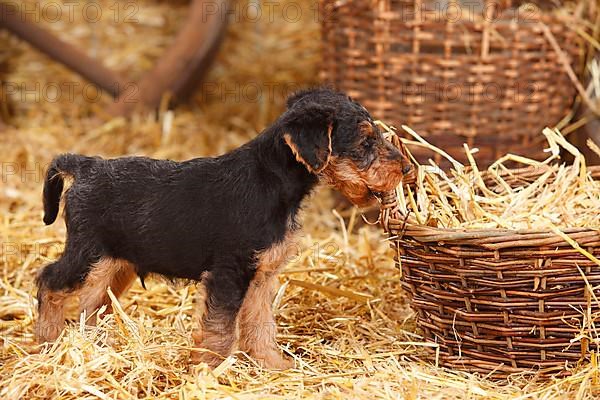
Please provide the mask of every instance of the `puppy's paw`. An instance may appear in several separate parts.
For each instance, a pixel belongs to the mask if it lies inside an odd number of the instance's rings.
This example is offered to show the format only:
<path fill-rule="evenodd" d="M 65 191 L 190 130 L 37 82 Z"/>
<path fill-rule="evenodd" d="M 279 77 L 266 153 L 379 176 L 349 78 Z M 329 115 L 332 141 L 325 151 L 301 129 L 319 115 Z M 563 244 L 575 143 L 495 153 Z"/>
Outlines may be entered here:
<path fill-rule="evenodd" d="M 34 335 L 35 339 L 38 344 L 46 344 L 44 343 L 52 344 L 58 339 L 62 332 L 64 328 L 64 324 L 43 324 L 38 322 L 34 328 Z"/>
<path fill-rule="evenodd" d="M 216 368 L 223 362 L 224 358 L 219 355 L 204 349 L 195 349 L 191 351 L 190 360 L 190 364 L 196 364 L 205 363 L 212 369 Z"/>
<path fill-rule="evenodd" d="M 257 355 L 251 355 L 257 362 L 260 366 L 266 369 L 275 370 L 287 370 L 293 368 L 295 364 L 293 360 L 282 356 L 278 351 L 272 351 L 267 354 Z"/>

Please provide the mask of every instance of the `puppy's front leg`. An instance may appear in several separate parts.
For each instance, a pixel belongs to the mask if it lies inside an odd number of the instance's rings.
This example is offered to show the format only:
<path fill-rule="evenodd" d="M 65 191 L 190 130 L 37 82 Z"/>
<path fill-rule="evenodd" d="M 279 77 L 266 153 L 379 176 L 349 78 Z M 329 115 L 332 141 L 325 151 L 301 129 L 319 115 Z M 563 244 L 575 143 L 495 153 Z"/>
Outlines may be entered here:
<path fill-rule="evenodd" d="M 216 367 L 232 352 L 236 339 L 236 319 L 249 284 L 234 270 L 218 270 L 209 274 L 205 274 L 199 287 L 197 311 L 201 315 L 198 325 L 192 334 L 195 347 L 200 348 L 192 352 L 191 357 L 193 363 L 205 362 L 212 368 Z"/>
<path fill-rule="evenodd" d="M 240 349 L 255 359 L 266 368 L 283 370 L 293 367 L 293 362 L 282 357 L 276 342 L 276 323 L 273 317 L 272 306 L 276 277 L 276 272 L 264 272 L 259 270 L 250 285 L 239 315 L 239 324 L 240 336 L 239 341 Z"/>
<path fill-rule="evenodd" d="M 256 262 L 256 272 L 251 282 L 239 314 L 239 324 L 240 336 L 239 340 L 240 350 L 244 351 L 258 361 L 267 368 L 274 369 L 287 369 L 293 367 L 293 362 L 283 358 L 276 342 L 276 323 L 273 316 L 272 305 L 277 279 L 277 275 L 282 265 L 287 261 L 290 251 L 296 248 L 292 242 L 292 237 L 289 233 L 283 241 L 275 244 L 266 250 L 258 254 Z"/>

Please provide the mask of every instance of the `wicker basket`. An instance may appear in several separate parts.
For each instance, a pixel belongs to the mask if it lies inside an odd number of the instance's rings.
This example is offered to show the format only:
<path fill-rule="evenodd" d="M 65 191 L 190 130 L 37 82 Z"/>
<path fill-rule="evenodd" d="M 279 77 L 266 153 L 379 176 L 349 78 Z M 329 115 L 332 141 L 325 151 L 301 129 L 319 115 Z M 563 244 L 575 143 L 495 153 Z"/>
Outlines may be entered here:
<path fill-rule="evenodd" d="M 552 232 L 536 231 L 443 229 L 406 223 L 396 206 L 396 193 L 390 193 L 383 199 L 382 222 L 384 229 L 392 238 L 392 246 L 397 252 L 396 260 L 402 272 L 402 286 L 408 292 L 412 308 L 417 312 L 417 323 L 427 340 L 439 344 L 441 365 L 476 372 L 492 373 L 497 377 L 504 377 L 508 374 L 533 370 L 543 374 L 568 373 L 568 368 L 589 357 L 592 348 L 589 339 L 598 336 L 592 332 L 595 317 L 600 319 L 600 308 L 593 296 L 600 297 L 600 290 L 588 290 L 600 284 L 600 268 Z M 600 256 L 600 231 L 589 229 L 567 229 L 566 233 L 594 256 Z M 546 171 L 538 168 L 511 172 L 515 178 L 504 177 L 510 185 L 515 185 L 533 181 Z M 600 167 L 592 167 L 591 171 L 594 178 L 600 178 Z"/>
<path fill-rule="evenodd" d="M 557 53 L 544 32 L 548 28 L 570 63 L 577 60 L 579 46 L 576 34 L 548 10 L 529 11 L 525 9 L 506 8 L 510 1 L 502 0 L 503 7 L 500 13 L 500 3 L 486 0 L 486 11 L 475 12 L 473 17 L 463 10 L 459 18 L 440 2 L 431 4 L 421 0 L 321 0 L 323 52 L 322 79 L 336 88 L 345 91 L 361 102 L 377 117 L 398 127 L 402 124 L 408 125 L 436 146 L 442 147 L 460 161 L 465 162 L 463 143 L 480 149 L 478 160 L 481 166 L 486 166 L 505 153 L 526 154 L 531 157 L 543 159 L 541 130 L 558 122 L 568 113 L 574 100 L 575 90 Z M 418 148 L 411 148 L 411 152 L 423 162 L 431 155 Z M 490 17 L 482 18 L 487 11 Z"/>

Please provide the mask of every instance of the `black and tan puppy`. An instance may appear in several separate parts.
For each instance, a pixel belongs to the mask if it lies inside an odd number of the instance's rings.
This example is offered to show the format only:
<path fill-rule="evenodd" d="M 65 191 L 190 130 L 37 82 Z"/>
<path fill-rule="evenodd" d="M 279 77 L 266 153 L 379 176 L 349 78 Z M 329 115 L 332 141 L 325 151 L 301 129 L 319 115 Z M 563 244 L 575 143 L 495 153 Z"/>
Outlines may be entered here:
<path fill-rule="evenodd" d="M 201 158 L 180 162 L 131 157 L 108 160 L 71 154 L 58 156 L 49 167 L 44 188 L 44 223 L 51 224 L 57 218 L 64 177 L 73 177 L 73 184 L 65 194 L 65 220 L 68 234 L 64 253 L 59 260 L 43 268 L 38 277 L 39 320 L 35 331 L 39 341 L 54 341 L 64 326 L 63 306 L 66 296 L 79 295 L 81 308 L 89 317 L 102 305 L 109 306 L 108 287 L 118 296 L 124 293 L 137 275 L 143 280 L 149 274 L 200 281 L 201 323 L 193 335 L 196 347 L 209 350 L 194 352 L 193 359 L 215 366 L 237 346 L 270 368 L 283 368 L 288 365 L 278 350 L 271 307 L 273 286 L 293 234 L 298 228 L 296 217 L 302 202 L 320 180 L 333 185 L 355 204 L 363 205 L 373 200 L 373 194 L 394 189 L 412 168 L 407 159 L 383 138 L 366 109 L 343 94 L 324 89 L 297 93 L 288 100 L 288 109 L 274 124 L 249 143 L 227 154 L 214 158 Z"/>

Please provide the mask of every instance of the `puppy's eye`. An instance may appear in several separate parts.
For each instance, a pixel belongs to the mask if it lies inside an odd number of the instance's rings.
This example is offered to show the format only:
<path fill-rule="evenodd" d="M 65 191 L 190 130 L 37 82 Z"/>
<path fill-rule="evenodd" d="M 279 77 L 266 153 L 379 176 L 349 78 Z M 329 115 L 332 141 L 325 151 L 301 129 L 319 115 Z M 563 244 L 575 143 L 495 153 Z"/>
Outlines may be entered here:
<path fill-rule="evenodd" d="M 362 141 L 361 146 L 365 149 L 371 149 L 373 147 L 374 143 L 374 141 L 370 139 L 366 139 Z"/>

